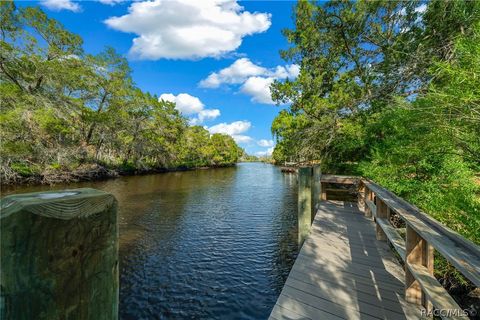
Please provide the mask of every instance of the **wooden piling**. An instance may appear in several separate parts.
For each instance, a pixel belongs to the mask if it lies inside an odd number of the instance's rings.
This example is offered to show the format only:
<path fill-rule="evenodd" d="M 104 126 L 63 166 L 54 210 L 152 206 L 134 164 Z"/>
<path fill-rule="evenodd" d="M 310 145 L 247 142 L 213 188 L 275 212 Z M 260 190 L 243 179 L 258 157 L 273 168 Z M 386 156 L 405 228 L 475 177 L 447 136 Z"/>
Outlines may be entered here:
<path fill-rule="evenodd" d="M 320 165 L 315 165 L 312 170 L 313 177 L 312 184 L 312 208 L 311 222 L 313 222 L 318 205 L 321 200 L 321 169 Z"/>
<path fill-rule="evenodd" d="M 0 203 L 1 207 L 0 221 L 1 225 L 1 272 L 0 276 L 1 294 L 0 319 L 101 319 L 109 320 L 118 318 L 118 295 L 119 291 L 117 205 L 115 198 L 111 195 L 102 191 L 85 188 L 81 189 L 13 195 L 3 198 Z"/>
<path fill-rule="evenodd" d="M 298 237 L 299 245 L 301 246 L 309 232 L 311 226 L 312 216 L 312 189 L 311 185 L 312 175 L 312 167 L 300 167 L 298 171 Z"/>

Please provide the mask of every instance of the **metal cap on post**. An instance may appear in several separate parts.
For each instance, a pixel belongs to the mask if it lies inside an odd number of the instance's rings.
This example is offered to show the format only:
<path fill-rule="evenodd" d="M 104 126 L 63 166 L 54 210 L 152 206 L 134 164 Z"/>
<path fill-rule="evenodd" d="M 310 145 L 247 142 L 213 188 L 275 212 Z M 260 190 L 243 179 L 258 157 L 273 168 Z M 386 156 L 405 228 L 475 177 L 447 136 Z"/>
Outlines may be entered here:
<path fill-rule="evenodd" d="M 119 289 L 117 203 L 112 195 L 102 191 L 87 188 L 69 190 L 11 195 L 0 200 L 1 248 L 1 275 L 0 282 L 1 288 L 0 315 L 4 319 L 118 319 L 118 295 Z"/>

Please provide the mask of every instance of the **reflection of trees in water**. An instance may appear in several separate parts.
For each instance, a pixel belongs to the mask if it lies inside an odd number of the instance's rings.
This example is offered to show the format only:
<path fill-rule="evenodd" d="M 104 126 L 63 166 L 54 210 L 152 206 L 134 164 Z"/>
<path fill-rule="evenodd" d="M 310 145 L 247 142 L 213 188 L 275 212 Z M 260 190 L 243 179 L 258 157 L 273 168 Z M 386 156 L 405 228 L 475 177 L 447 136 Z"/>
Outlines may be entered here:
<path fill-rule="evenodd" d="M 298 227 L 297 204 L 298 191 L 297 188 L 297 179 L 295 174 L 282 174 L 283 186 L 281 199 L 280 212 L 276 222 L 279 225 L 273 230 L 281 232 L 276 232 L 273 236 L 276 240 L 276 250 L 274 250 L 273 263 L 271 271 L 272 273 L 272 281 L 271 285 L 274 289 L 277 295 L 279 295 L 293 265 L 298 252 Z"/>
<path fill-rule="evenodd" d="M 297 249 L 297 191 L 295 175 L 282 175 L 278 168 L 264 164 L 239 164 L 238 167 L 140 176 L 122 177 L 114 180 L 68 185 L 69 188 L 86 186 L 104 190 L 113 194 L 119 202 L 121 287 L 120 294 L 120 314 L 122 318 L 187 317 L 194 315 L 210 318 L 227 313 L 232 316 L 247 313 L 254 318 L 267 317 L 293 264 Z"/>
<path fill-rule="evenodd" d="M 168 240 L 172 232 L 177 229 L 175 224 L 181 221 L 181 216 L 190 196 L 215 182 L 227 180 L 233 175 L 236 167 L 165 173 L 141 176 L 133 176 L 97 183 L 99 189 L 112 193 L 117 199 L 119 203 L 120 247 L 122 251 L 127 250 L 146 233 L 157 231 L 163 231 L 155 235 Z M 171 228 L 155 229 L 159 219 L 167 220 Z"/>
<path fill-rule="evenodd" d="M 206 240 L 201 238 L 206 231 L 200 227 L 208 219 L 214 224 L 223 218 L 216 213 L 229 214 L 225 208 L 225 199 L 233 198 L 230 190 L 236 172 L 235 168 L 173 173 L 151 177 L 139 177 L 151 179 L 141 181 L 138 196 L 130 189 L 138 183 L 129 184 L 129 193 L 124 200 L 131 206 L 121 214 L 129 221 L 124 230 L 131 230 L 132 223 L 144 230 L 134 239 L 126 239 L 127 243 L 121 253 L 122 280 L 120 314 L 124 317 L 160 314 L 164 316 L 179 316 L 178 311 L 186 308 L 183 312 L 192 312 L 202 298 L 195 296 L 194 291 L 204 287 L 201 282 L 214 283 L 205 278 L 201 280 L 194 274 L 196 269 L 204 273 L 203 269 L 209 266 L 208 262 L 197 260 L 204 255 L 197 252 L 198 244 Z M 132 306 L 150 306 L 143 311 Z M 190 304 L 179 309 L 179 302 Z M 136 203 L 138 198 L 141 203 L 141 211 Z M 216 235 L 208 232 L 207 238 Z"/>
<path fill-rule="evenodd" d="M 282 173 L 283 183 L 289 187 L 294 188 L 297 186 L 297 174 L 295 173 Z M 295 188 L 295 192 L 297 192 L 297 191 Z"/>

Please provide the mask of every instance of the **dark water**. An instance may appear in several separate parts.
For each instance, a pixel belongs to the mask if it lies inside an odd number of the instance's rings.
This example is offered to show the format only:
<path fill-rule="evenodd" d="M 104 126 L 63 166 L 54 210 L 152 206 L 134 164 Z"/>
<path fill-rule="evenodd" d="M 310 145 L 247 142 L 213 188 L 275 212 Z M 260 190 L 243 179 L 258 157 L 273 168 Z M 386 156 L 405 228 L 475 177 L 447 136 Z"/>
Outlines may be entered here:
<path fill-rule="evenodd" d="M 88 186 L 112 192 L 119 201 L 120 227 L 120 313 L 121 319 L 266 319 L 274 305 L 293 263 L 297 252 L 296 205 L 296 182 L 293 175 L 283 175 L 277 167 L 260 163 L 243 163 L 231 168 L 192 171 L 122 178 L 100 182 L 71 184 L 67 188 Z M 15 192 L 39 191 L 46 187 L 19 188 Z M 57 185 L 54 189 L 65 188 Z"/>

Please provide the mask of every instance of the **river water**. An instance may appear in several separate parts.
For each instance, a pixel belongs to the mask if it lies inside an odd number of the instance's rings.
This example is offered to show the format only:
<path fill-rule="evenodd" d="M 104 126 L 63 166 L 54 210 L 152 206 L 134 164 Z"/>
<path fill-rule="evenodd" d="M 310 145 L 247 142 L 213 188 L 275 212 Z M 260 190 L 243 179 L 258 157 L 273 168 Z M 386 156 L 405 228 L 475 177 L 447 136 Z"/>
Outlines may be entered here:
<path fill-rule="evenodd" d="M 297 255 L 296 184 L 294 175 L 282 174 L 276 166 L 260 163 L 240 163 L 236 167 L 125 177 L 105 181 L 59 185 L 52 188 L 43 186 L 21 187 L 6 193 L 30 192 L 43 190 L 82 187 L 91 187 L 111 192 L 119 201 L 120 242 L 120 319 L 266 319 L 272 309 Z"/>

